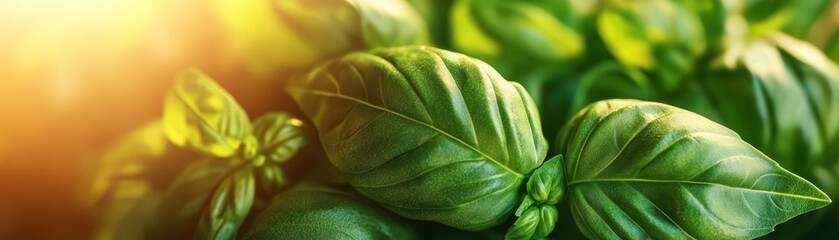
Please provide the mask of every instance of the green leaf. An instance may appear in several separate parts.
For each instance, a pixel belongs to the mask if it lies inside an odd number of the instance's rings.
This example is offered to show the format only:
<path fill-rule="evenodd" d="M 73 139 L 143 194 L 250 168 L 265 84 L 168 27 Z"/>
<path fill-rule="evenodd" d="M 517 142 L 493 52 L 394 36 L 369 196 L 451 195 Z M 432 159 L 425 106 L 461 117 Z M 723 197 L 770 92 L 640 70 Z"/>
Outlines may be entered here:
<path fill-rule="evenodd" d="M 164 105 L 163 122 L 165 132 L 170 141 L 179 146 L 186 146 L 207 154 L 218 157 L 229 157 L 236 153 L 242 141 L 250 132 L 250 123 L 248 117 L 232 96 L 219 86 L 210 78 L 197 70 L 188 70 L 179 74 L 174 85 L 168 94 Z"/>
<path fill-rule="evenodd" d="M 314 1 L 304 0 L 258 1 L 221 0 L 214 3 L 215 11 L 232 40 L 233 46 L 243 54 L 252 70 L 258 73 L 270 73 L 279 68 L 300 68 L 309 67 L 329 58 L 352 51 L 381 47 L 422 44 L 429 43 L 428 30 L 421 16 L 405 0 L 379 0 L 375 1 L 357 0 L 336 0 Z"/>
<path fill-rule="evenodd" d="M 317 186 L 297 186 L 291 190 L 278 194 L 271 202 L 267 209 L 257 217 L 251 229 L 246 235 L 245 239 L 418 239 L 417 235 L 407 224 L 377 208 L 363 201 L 355 195 L 330 188 Z"/>
<path fill-rule="evenodd" d="M 582 37 L 573 29 L 565 24 L 548 10 L 530 1 L 472 1 L 472 11 L 478 24 L 486 33 L 504 46 L 506 51 L 517 52 L 531 58 L 543 61 L 553 61 L 573 58 L 582 54 L 585 44 Z M 468 38 L 472 36 L 462 36 Z"/>
<path fill-rule="evenodd" d="M 505 235 L 505 239 L 509 240 L 518 239 L 526 240 L 531 239 L 544 239 L 554 230 L 558 217 L 558 212 L 555 206 L 547 204 L 541 204 L 543 205 L 533 206 L 528 208 L 520 214 L 520 216 L 507 232 Z"/>
<path fill-rule="evenodd" d="M 303 123 L 301 120 L 295 118 L 290 114 L 283 112 L 278 113 L 268 113 L 256 119 L 253 124 L 253 134 L 259 143 L 258 155 L 264 156 L 269 160 L 279 163 L 287 160 L 293 156 L 297 151 L 305 145 L 305 140 L 302 129 Z"/>
<path fill-rule="evenodd" d="M 578 111 L 589 104 L 597 101 L 615 98 L 626 98 L 646 100 L 652 100 L 656 98 L 656 93 L 644 73 L 637 69 L 625 66 L 613 61 L 607 61 L 599 64 L 585 73 L 580 81 L 580 85 L 578 89 L 575 93 L 571 105 L 569 116 L 571 116 Z"/>
<path fill-rule="evenodd" d="M 455 1 L 447 0 L 407 0 L 419 14 L 423 17 L 429 30 L 429 36 L 430 34 L 434 46 L 445 48 L 449 48 L 450 44 L 450 39 L 449 35 L 452 33 L 449 26 L 450 18 L 449 18 L 452 6 Z"/>
<path fill-rule="evenodd" d="M 569 195 L 572 213 L 579 228 L 588 238 L 601 239 L 628 238 L 654 238 L 739 239 L 754 238 L 771 232 L 776 225 L 800 214 L 826 206 L 831 201 L 824 193 L 807 181 L 783 169 L 779 165 L 745 142 L 734 132 L 699 115 L 669 105 L 631 100 L 608 100 L 594 103 L 578 113 L 560 133 L 557 146 L 566 157 Z"/>
<path fill-rule="evenodd" d="M 252 168 L 245 167 L 236 170 L 225 178 L 215 190 L 207 207 L 209 207 L 203 213 L 199 221 L 195 236 L 196 239 L 235 239 L 238 229 L 248 215 L 254 202 L 255 194 L 255 182 Z"/>
<path fill-rule="evenodd" d="M 455 2 L 452 7 L 450 24 L 452 49 L 486 61 L 511 80 L 522 82 L 532 81 L 532 73 L 539 71 L 548 71 L 558 72 L 572 67 L 586 50 L 586 42 L 579 28 L 580 16 L 570 9 L 570 4 L 564 1 L 536 1 L 464 0 Z M 526 90 L 532 90 L 524 82 Z"/>
<path fill-rule="evenodd" d="M 208 200 L 213 194 L 216 188 L 234 166 L 227 161 L 220 161 L 216 159 L 202 159 L 191 164 L 174 180 L 163 195 L 154 219 L 150 226 L 147 237 L 152 239 L 171 238 L 189 238 L 194 231 L 196 222 Z"/>
<path fill-rule="evenodd" d="M 461 229 L 480 230 L 502 223 L 518 204 L 526 176 L 542 162 L 546 154 L 546 146 L 535 105 L 519 84 L 507 81 L 485 63 L 463 55 L 428 47 L 400 47 L 350 54 L 319 67 L 303 78 L 290 82 L 287 90 L 315 125 L 326 153 L 334 166 L 345 174 L 350 184 L 363 194 L 404 217 L 438 222 Z"/>
<path fill-rule="evenodd" d="M 286 184 L 287 180 L 285 175 L 281 167 L 277 164 L 273 164 L 269 163 L 255 169 L 254 168 L 257 186 L 260 194 L 264 193 L 268 194 L 275 193 L 282 187 Z"/>
<path fill-rule="evenodd" d="M 85 195 L 86 202 L 93 204 L 105 197 L 106 193 L 116 190 L 115 185 L 115 179 L 123 178 L 136 177 L 148 168 L 152 164 L 159 164 L 156 160 L 162 157 L 172 150 L 170 145 L 164 134 L 161 121 L 158 119 L 145 124 L 134 130 L 122 138 L 118 140 L 99 155 L 92 159 L 90 165 L 93 169 L 85 176 L 89 177 L 89 186 L 86 186 Z"/>
<path fill-rule="evenodd" d="M 95 238 L 100 239 L 113 239 L 138 240 L 145 239 L 143 235 L 147 224 L 153 222 L 155 211 L 157 204 L 161 198 L 161 194 L 159 190 L 152 189 L 147 183 L 135 180 L 127 180 L 114 183 L 114 197 L 107 200 L 100 202 L 96 205 L 97 213 L 96 225 L 93 231 Z"/>
<path fill-rule="evenodd" d="M 564 196 L 566 184 L 564 173 L 564 169 L 562 155 L 558 155 L 546 161 L 538 168 L 534 171 L 528 180 L 527 185 L 527 191 L 530 197 L 536 202 L 551 205 L 556 205 Z"/>
<path fill-rule="evenodd" d="M 597 30 L 610 53 L 620 62 L 628 66 L 650 71 L 656 76 L 655 80 L 666 90 L 671 91 L 678 89 L 693 70 L 694 63 L 705 51 L 708 44 L 703 25 L 702 10 L 690 8 L 699 6 L 690 2 L 668 1 L 608 1 L 597 20 Z M 716 6 L 706 6 L 712 8 Z"/>
<path fill-rule="evenodd" d="M 784 35 L 777 34 L 768 39 L 754 41 L 746 47 L 739 59 L 740 65 L 733 70 L 721 71 L 716 78 L 712 76 L 702 81 L 722 115 L 721 122 L 742 134 L 743 138 L 792 171 L 812 180 L 812 170 L 815 166 L 835 160 L 826 153 L 836 147 L 839 142 L 839 68 L 815 47 L 811 45 Z"/>

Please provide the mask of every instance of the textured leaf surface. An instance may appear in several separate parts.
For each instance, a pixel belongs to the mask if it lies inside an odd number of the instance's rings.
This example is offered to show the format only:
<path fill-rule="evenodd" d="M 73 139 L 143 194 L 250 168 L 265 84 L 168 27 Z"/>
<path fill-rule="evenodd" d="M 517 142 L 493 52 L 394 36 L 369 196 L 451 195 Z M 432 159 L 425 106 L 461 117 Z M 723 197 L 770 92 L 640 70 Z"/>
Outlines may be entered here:
<path fill-rule="evenodd" d="M 245 239 L 417 239 L 416 234 L 407 224 L 351 194 L 330 188 L 317 186 L 300 186 L 276 196 L 266 210 L 258 216 Z"/>
<path fill-rule="evenodd" d="M 566 157 L 570 205 L 577 224 L 586 237 L 600 239 L 629 238 L 633 239 L 644 238 L 673 239 L 678 238 L 717 239 L 735 239 L 754 238 L 771 232 L 774 226 L 798 215 L 827 205 L 831 200 L 812 184 L 786 170 L 739 138 L 736 133 L 699 115 L 667 105 L 631 100 L 608 100 L 595 103 L 584 109 L 562 130 L 558 140 L 558 147 Z"/>
<path fill-rule="evenodd" d="M 178 76 L 174 86 L 169 92 L 164 105 L 163 122 L 166 135 L 173 143 L 179 146 L 187 146 L 208 154 L 219 157 L 230 157 L 236 152 L 244 137 L 250 133 L 250 122 L 245 112 L 230 95 L 207 76 L 196 70 L 189 70 L 183 72 Z"/>
<path fill-rule="evenodd" d="M 520 85 L 505 80 L 487 64 L 463 55 L 427 47 L 403 47 L 351 54 L 330 62 L 313 71 L 306 77 L 290 82 L 288 91 L 317 127 L 325 150 L 332 163 L 347 176 L 349 182 L 363 194 L 399 214 L 409 218 L 435 221 L 463 229 L 483 229 L 503 221 L 520 199 L 523 179 L 544 160 L 546 144 L 541 132 L 538 114 L 532 101 Z"/>

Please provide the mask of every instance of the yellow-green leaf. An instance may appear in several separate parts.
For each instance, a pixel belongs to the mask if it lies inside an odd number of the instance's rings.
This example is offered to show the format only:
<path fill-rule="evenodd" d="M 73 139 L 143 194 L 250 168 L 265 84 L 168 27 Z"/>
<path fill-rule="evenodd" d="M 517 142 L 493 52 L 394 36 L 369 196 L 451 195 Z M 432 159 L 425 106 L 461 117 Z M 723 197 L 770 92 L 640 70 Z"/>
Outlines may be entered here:
<path fill-rule="evenodd" d="M 214 82 L 211 78 L 196 70 L 188 70 L 179 74 L 174 86 L 169 92 L 164 105 L 163 122 L 166 135 L 173 143 L 179 146 L 185 146 L 216 157 L 228 157 L 234 155 L 242 141 L 250 132 L 250 125 L 248 117 L 244 111 L 230 94 Z"/>

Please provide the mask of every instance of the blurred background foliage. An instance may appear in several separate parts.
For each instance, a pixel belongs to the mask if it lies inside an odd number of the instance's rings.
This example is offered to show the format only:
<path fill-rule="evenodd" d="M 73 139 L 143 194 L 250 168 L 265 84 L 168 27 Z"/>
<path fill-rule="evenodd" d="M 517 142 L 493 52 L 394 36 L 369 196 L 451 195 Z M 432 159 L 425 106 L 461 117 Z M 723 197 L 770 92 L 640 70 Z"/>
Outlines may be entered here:
<path fill-rule="evenodd" d="M 592 101 L 610 98 L 633 98 L 663 102 L 692 110 L 729 127 L 786 168 L 810 180 L 835 199 L 839 194 L 839 75 L 835 62 L 839 59 L 839 4 L 832 0 L 650 0 L 644 1 L 592 0 L 252 0 L 170 1 L 152 0 L 0 1 L 0 55 L 4 56 L 0 68 L 0 239 L 65 239 L 69 238 L 132 239 L 142 235 L 144 223 L 149 221 L 167 186 L 197 155 L 181 150 L 166 142 L 159 120 L 166 91 L 179 70 L 194 67 L 204 71 L 232 94 L 252 118 L 269 111 L 283 110 L 300 113 L 282 90 L 283 82 L 327 59 L 352 51 L 399 45 L 431 45 L 472 55 L 489 63 L 510 80 L 521 81 L 540 106 L 546 137 L 551 140 L 568 116 Z M 795 219 L 766 238 L 829 238 L 839 225 L 839 208 L 831 207 Z M 579 237 L 570 218 L 560 220 L 558 237 Z M 305 158 L 324 159 L 317 148 L 306 148 Z M 304 175 L 305 166 L 291 167 L 290 174 Z M 317 174 L 327 181 L 339 181 L 326 174 Z"/>

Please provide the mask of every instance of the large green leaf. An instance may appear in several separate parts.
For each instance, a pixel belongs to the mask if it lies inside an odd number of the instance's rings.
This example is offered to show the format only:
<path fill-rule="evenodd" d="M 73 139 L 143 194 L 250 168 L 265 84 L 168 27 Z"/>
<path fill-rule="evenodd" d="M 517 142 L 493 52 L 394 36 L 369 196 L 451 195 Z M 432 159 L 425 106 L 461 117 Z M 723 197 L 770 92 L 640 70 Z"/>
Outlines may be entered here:
<path fill-rule="evenodd" d="M 263 213 L 258 216 L 245 239 L 418 239 L 417 235 L 407 224 L 366 202 L 352 194 L 326 187 L 306 185 L 302 185 L 277 195 Z"/>
<path fill-rule="evenodd" d="M 188 70 L 179 74 L 173 87 L 169 92 L 164 105 L 163 124 L 166 135 L 173 143 L 179 146 L 187 146 L 207 154 L 218 157 L 228 157 L 235 154 L 243 140 L 250 132 L 250 122 L 246 113 L 229 93 L 219 86 L 210 78 L 197 70 Z"/>
<path fill-rule="evenodd" d="M 823 207 L 832 201 L 824 193 L 807 181 L 789 172 L 744 141 L 734 132 L 699 115 L 669 105 L 631 100 L 608 100 L 594 103 L 577 114 L 560 133 L 557 146 L 566 157 L 569 200 L 575 220 L 586 237 L 600 239 L 631 238 L 660 238 L 735 239 L 754 238 L 771 232 L 776 225 L 800 214 Z"/>
<path fill-rule="evenodd" d="M 304 133 L 302 129 L 303 123 L 301 120 L 294 118 L 291 114 L 283 112 L 277 113 L 268 113 L 256 119 L 253 124 L 253 134 L 259 143 L 258 155 L 264 156 L 269 160 L 279 163 L 287 160 L 293 156 L 305 143 Z"/>
<path fill-rule="evenodd" d="M 305 77 L 290 82 L 287 90 L 313 122 L 319 133 L 324 149 L 333 165 L 345 174 L 349 182 L 363 194 L 402 216 L 414 219 L 429 220 L 464 229 L 476 230 L 484 229 L 504 221 L 520 199 L 523 183 L 528 174 L 542 162 L 546 153 L 546 146 L 535 105 L 520 85 L 507 81 L 485 63 L 463 55 L 427 47 L 400 47 L 350 54 L 321 66 Z"/>
<path fill-rule="evenodd" d="M 219 240 L 234 239 L 239 228 L 249 213 L 254 202 L 255 194 L 255 180 L 252 168 L 247 167 L 236 170 L 230 174 L 218 185 L 206 206 L 207 208 L 203 213 L 198 223 L 195 239 L 215 239 Z"/>

